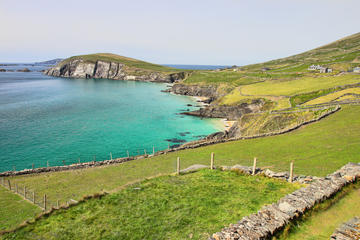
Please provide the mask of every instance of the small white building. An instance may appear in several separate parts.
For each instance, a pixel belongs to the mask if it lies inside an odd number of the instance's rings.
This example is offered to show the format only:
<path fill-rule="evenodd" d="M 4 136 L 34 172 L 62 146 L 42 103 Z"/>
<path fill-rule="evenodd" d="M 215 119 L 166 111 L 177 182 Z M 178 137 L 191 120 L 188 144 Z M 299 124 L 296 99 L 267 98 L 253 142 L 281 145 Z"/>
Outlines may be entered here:
<path fill-rule="evenodd" d="M 353 70 L 353 72 L 358 73 L 360 73 L 360 67 L 355 67 Z"/>
<path fill-rule="evenodd" d="M 320 69 L 320 73 L 331 73 L 332 71 L 332 69 L 330 68 L 325 67 L 321 67 Z"/>
<path fill-rule="evenodd" d="M 321 70 L 321 68 L 324 68 L 322 66 L 318 65 L 312 65 L 308 67 L 308 70 L 313 71 L 317 70 Z"/>

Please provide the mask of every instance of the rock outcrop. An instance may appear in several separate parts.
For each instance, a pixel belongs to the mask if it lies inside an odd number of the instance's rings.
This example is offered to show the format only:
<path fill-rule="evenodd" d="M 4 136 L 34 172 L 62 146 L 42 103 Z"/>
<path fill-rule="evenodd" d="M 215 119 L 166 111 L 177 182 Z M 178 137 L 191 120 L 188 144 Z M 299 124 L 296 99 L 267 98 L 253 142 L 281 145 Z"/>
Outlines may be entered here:
<path fill-rule="evenodd" d="M 80 58 L 69 60 L 65 63 L 61 63 L 54 67 L 46 70 L 44 74 L 57 77 L 82 78 L 98 78 L 121 80 L 147 81 L 150 82 L 163 82 L 172 83 L 183 79 L 187 77 L 189 73 L 183 72 L 169 73 L 169 74 L 147 70 L 140 70 L 132 69 L 130 72 L 126 65 L 119 62 L 115 62 L 97 61 L 94 63 L 90 62 L 86 62 Z"/>
<path fill-rule="evenodd" d="M 207 85 L 194 85 L 178 83 L 176 84 L 175 84 L 168 90 L 176 94 L 191 96 L 199 96 L 212 98 L 216 98 L 217 96 L 217 89 L 215 86 Z"/>
<path fill-rule="evenodd" d="M 262 99 L 255 99 L 250 103 L 244 103 L 237 105 L 211 105 L 207 107 L 194 111 L 190 112 L 186 112 L 183 114 L 188 115 L 189 115 L 201 117 L 218 118 L 226 118 L 229 120 L 235 120 L 239 118 L 243 115 L 247 113 L 251 113 L 260 112 L 265 103 L 266 102 Z"/>

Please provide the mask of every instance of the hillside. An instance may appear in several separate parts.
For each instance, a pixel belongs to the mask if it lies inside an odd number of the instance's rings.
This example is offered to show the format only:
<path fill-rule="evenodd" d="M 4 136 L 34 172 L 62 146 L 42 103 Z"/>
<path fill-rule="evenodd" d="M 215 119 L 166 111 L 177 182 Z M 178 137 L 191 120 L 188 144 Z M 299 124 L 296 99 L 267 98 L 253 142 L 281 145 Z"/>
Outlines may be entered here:
<path fill-rule="evenodd" d="M 74 56 L 66 59 L 57 64 L 56 66 L 45 71 L 45 74 L 52 76 L 59 77 L 84 78 L 105 78 L 117 80 L 131 80 L 140 81 L 163 82 L 174 82 L 185 78 L 188 74 L 186 71 L 150 63 L 126 57 L 108 53 L 97 53 L 99 54 L 94 54 Z"/>
<path fill-rule="evenodd" d="M 266 114 L 270 112 L 293 111 L 306 111 L 306 108 L 327 107 L 340 104 L 360 103 L 360 73 L 353 71 L 355 67 L 360 67 L 360 32 L 321 47 L 289 57 L 262 63 L 240 67 L 234 67 L 221 70 L 193 72 L 188 78 L 172 87 L 172 91 L 179 94 L 202 96 L 208 97 L 209 106 L 204 109 L 189 114 L 204 117 L 218 117 L 239 122 L 240 127 L 242 119 L 246 118 L 246 114 Z M 243 137 L 239 132 L 235 132 L 230 129 L 230 136 Z M 259 126 L 268 124 L 259 121 Z M 262 133 L 265 129 L 259 129 Z M 316 66 L 312 69 L 308 67 Z"/>

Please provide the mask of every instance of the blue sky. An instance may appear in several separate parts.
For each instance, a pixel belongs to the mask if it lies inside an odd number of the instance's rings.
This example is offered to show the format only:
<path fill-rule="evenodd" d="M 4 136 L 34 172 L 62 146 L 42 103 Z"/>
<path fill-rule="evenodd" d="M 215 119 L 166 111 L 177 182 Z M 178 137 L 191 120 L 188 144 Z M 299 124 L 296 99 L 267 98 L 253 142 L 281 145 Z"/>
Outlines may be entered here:
<path fill-rule="evenodd" d="M 136 0 L 132 1 L 112 0 L 93 1 L 89 0 L 63 0 L 59 1 L 49 0 L 0 0 L 0 62 L 29 62 L 89 53 L 109 52 L 157 63 L 187 64 L 242 65 L 288 56 L 308 50 L 360 31 L 360 0 L 215 0 L 166 0 Z"/>

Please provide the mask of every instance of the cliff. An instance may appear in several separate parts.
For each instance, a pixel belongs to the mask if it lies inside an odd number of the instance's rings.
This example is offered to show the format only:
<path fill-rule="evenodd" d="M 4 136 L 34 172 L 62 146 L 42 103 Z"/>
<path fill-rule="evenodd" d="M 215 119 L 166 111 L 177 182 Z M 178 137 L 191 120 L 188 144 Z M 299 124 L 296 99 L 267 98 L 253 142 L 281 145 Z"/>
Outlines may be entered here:
<path fill-rule="evenodd" d="M 112 54 L 91 54 L 89 55 L 75 56 L 62 61 L 54 67 L 46 70 L 44 74 L 57 77 L 82 78 L 102 78 L 120 80 L 149 81 L 150 82 L 163 82 L 172 83 L 186 78 L 190 73 L 162 66 L 141 61 Z"/>

